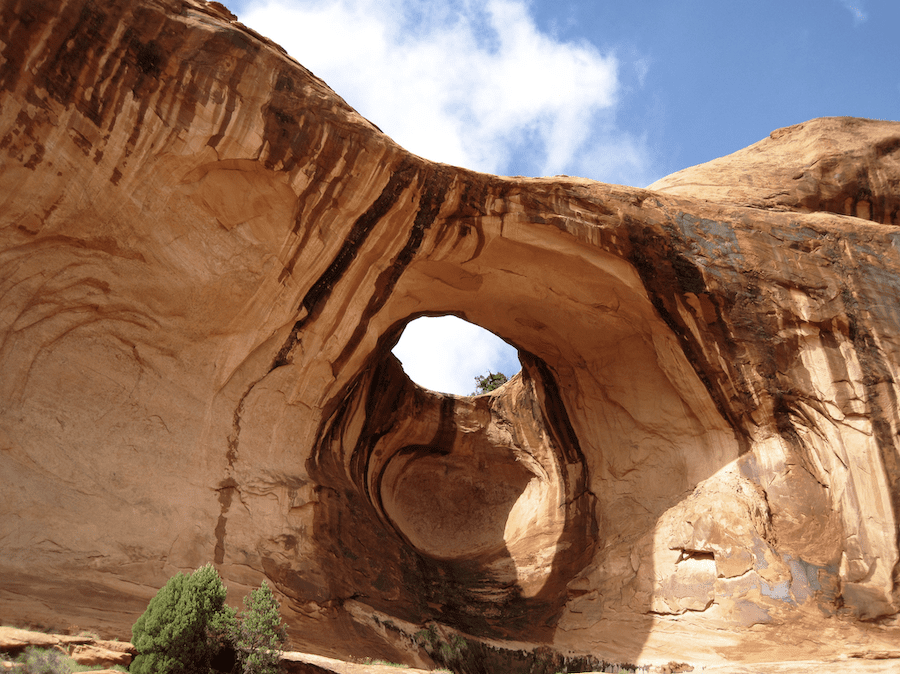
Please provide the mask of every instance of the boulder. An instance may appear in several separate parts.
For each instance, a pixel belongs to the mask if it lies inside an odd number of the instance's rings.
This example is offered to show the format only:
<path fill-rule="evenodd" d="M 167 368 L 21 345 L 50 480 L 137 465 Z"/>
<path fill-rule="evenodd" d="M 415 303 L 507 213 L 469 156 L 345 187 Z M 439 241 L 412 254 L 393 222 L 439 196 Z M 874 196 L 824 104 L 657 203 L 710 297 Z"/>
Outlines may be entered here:
<path fill-rule="evenodd" d="M 125 648 L 118 646 L 111 647 L 107 644 L 115 644 L 115 642 L 105 642 L 101 643 L 94 643 L 75 646 L 70 653 L 70 657 L 80 665 L 91 666 L 107 666 L 120 665 L 126 667 L 132 662 L 134 650 L 129 644 L 122 644 Z"/>
<path fill-rule="evenodd" d="M 59 636 L 5 626 L 0 626 L 0 653 L 16 654 L 31 646 L 46 648 L 52 648 L 60 644 Z"/>
<path fill-rule="evenodd" d="M 415 632 L 432 623 L 494 648 L 657 664 L 835 656 L 847 648 L 888 652 L 898 637 L 900 462 L 898 443 L 900 123 L 826 118 L 778 131 L 749 149 L 639 189 L 574 178 L 503 178 L 429 162 L 405 151 L 352 109 L 325 83 L 217 4 L 196 0 L 7 0 L 0 11 L 0 431 L 0 615 L 23 622 L 62 621 L 124 635 L 168 576 L 213 561 L 231 591 L 232 604 L 264 578 L 278 591 L 294 646 L 327 656 L 424 659 Z M 414 385 L 390 352 L 408 322 L 419 316 L 454 314 L 495 332 L 518 349 L 523 370 L 500 389 L 479 397 L 448 396 Z"/>

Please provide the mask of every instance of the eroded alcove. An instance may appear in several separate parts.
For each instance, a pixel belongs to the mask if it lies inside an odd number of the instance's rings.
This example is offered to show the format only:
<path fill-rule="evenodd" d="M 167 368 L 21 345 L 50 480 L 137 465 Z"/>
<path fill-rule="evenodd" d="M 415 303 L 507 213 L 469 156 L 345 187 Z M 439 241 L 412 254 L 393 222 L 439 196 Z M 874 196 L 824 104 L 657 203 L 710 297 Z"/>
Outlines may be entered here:
<path fill-rule="evenodd" d="M 545 514 L 551 501 L 556 506 L 558 474 L 552 465 L 544 466 L 533 455 L 537 448 L 519 446 L 506 424 L 498 424 L 492 412 L 493 404 L 453 402 L 453 432 L 447 432 L 430 444 L 407 445 L 396 449 L 379 470 L 377 489 L 385 517 L 415 550 L 440 560 L 487 559 L 507 552 L 512 541 L 540 529 L 554 529 Z M 475 376 L 485 371 L 519 372 L 518 354 L 515 348 L 487 330 L 451 315 L 418 317 L 407 324 L 392 352 L 415 387 L 467 396 L 475 386 Z"/>
<path fill-rule="evenodd" d="M 573 650 L 595 648 L 631 661 L 654 638 L 660 654 L 724 651 L 682 627 L 713 598 L 722 611 L 709 623 L 727 647 L 761 653 L 771 644 L 799 644 L 795 606 L 816 582 L 864 619 L 897 613 L 897 248 L 885 214 L 896 216 L 897 124 L 827 119 L 776 133 L 744 153 L 641 190 L 570 179 L 501 178 L 434 164 L 408 154 L 342 102 L 325 84 L 208 3 L 105 3 L 102 21 L 85 21 L 78 3 L 14 3 L 3 113 L 12 143 L 4 172 L 4 323 L 0 455 L 15 486 L 4 510 L 13 532 L 2 538 L 3 577 L 18 584 L 2 598 L 4 615 L 26 595 L 54 620 L 130 623 L 169 575 L 214 560 L 227 582 L 255 586 L 265 574 L 287 598 L 293 631 L 321 652 L 377 656 L 356 627 L 375 612 Z M 415 316 L 449 313 L 480 324 L 526 353 L 522 375 L 498 395 L 460 401 L 412 386 L 389 354 L 398 333 Z M 450 513 L 455 544 L 442 547 L 429 530 L 442 523 L 416 480 L 446 501 L 484 498 L 478 536 L 467 541 L 465 513 Z M 747 621 L 764 619 L 775 601 L 787 608 L 768 642 Z M 165 45 L 155 73 L 135 66 L 134 46 Z M 75 79 L 55 36 L 88 49 Z M 609 616 L 647 617 L 611 633 Z M 858 644 L 856 633 L 835 630 L 826 641 Z M 556 502 L 555 519 L 515 515 L 538 510 Z M 90 91 L 108 93 L 109 106 L 66 104 L 97 99 Z M 87 595 L 113 601 L 120 611 L 89 605 Z M 195 97 L 211 82 L 223 85 L 203 102 Z M 821 621 L 805 643 L 822 643 Z"/>
<path fill-rule="evenodd" d="M 508 218 L 505 226 L 517 236 L 492 239 L 470 263 L 422 259 L 406 269 L 382 311 L 372 317 L 359 343 L 356 373 L 322 425 L 308 471 L 320 488 L 316 509 L 314 538 L 325 551 L 330 597 L 362 597 L 371 608 L 419 624 L 433 620 L 484 636 L 548 638 L 570 611 L 587 610 L 602 616 L 606 603 L 640 613 L 652 611 L 655 575 L 652 533 L 660 517 L 699 484 L 738 456 L 734 435 L 670 329 L 652 303 L 636 270 L 627 261 L 561 236 L 540 251 L 527 244 L 529 223 Z M 440 394 L 412 383 L 391 351 L 405 328 L 415 317 L 456 314 L 502 337 L 518 349 L 523 370 L 495 394 L 473 398 Z"/>
<path fill-rule="evenodd" d="M 584 567 L 595 531 L 592 498 L 585 488 L 586 474 L 583 458 L 553 427 L 550 411 L 543 411 L 547 395 L 539 362 L 531 355 L 523 355 L 523 370 L 498 392 L 473 398 L 441 395 L 412 383 L 395 357 L 387 353 L 382 362 L 361 378 L 352 402 L 339 408 L 321 444 L 315 472 L 332 481 L 344 470 L 353 486 L 328 499 L 319 523 L 324 538 L 326 528 L 342 569 L 334 576 L 363 592 L 379 608 L 417 622 L 435 619 L 483 634 L 514 635 L 516 624 L 543 624 L 559 612 L 565 600 L 565 584 Z M 373 558 L 368 549 L 386 551 Z"/>

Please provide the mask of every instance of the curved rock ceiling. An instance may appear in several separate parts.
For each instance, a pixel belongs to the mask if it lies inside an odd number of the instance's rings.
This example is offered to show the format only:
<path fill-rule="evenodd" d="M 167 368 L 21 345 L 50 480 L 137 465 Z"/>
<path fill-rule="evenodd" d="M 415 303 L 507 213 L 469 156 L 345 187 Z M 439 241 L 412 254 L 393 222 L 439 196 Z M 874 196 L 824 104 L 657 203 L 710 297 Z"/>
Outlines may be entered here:
<path fill-rule="evenodd" d="M 0 608 L 4 616 L 50 625 L 62 621 L 122 633 L 170 575 L 213 560 L 236 597 L 266 576 L 280 591 L 295 644 L 326 653 L 421 658 L 405 631 L 432 622 L 518 649 L 539 646 L 622 661 L 753 657 L 789 643 L 793 657 L 832 653 L 848 640 L 874 650 L 897 635 L 862 623 L 898 615 L 900 476 L 897 411 L 900 123 L 826 118 L 779 131 L 743 152 L 674 174 L 645 190 L 570 178 L 502 178 L 428 162 L 404 151 L 351 109 L 321 81 L 215 4 L 197 0 L 9 0 L 3 4 L 0 74 L 0 463 L 7 485 L 0 501 Z M 519 349 L 522 371 L 500 390 L 476 398 L 443 395 L 415 386 L 390 352 L 408 322 L 419 316 L 453 314 L 490 330 Z"/>

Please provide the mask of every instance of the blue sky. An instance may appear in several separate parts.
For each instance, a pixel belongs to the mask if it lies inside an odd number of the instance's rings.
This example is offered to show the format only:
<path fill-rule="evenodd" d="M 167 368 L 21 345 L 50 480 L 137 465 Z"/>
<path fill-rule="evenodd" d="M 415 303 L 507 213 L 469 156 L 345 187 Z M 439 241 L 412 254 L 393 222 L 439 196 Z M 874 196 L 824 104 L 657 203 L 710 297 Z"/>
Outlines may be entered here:
<path fill-rule="evenodd" d="M 764 138 L 772 130 L 821 116 L 845 115 L 900 120 L 899 0 L 624 0 L 225 0 L 243 23 L 271 38 L 330 85 L 346 101 L 407 149 L 429 159 L 505 175 L 574 175 L 642 187 L 674 171 L 733 152 Z M 435 390 L 464 394 L 474 389 L 474 375 L 499 370 L 511 375 L 519 368 L 514 354 L 451 318 L 409 326 L 395 351 L 414 380 Z M 434 358 L 442 347 L 447 356 Z"/>

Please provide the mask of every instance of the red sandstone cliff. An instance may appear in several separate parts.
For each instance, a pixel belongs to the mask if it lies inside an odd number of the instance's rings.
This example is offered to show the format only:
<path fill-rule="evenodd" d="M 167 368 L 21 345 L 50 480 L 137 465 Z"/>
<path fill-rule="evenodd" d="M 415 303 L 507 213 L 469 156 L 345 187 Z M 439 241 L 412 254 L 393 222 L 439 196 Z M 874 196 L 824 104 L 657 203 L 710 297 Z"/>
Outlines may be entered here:
<path fill-rule="evenodd" d="M 828 118 L 781 130 L 743 152 L 675 174 L 644 190 L 573 179 L 510 179 L 431 163 L 407 153 L 351 109 L 324 83 L 216 4 L 196 0 L 3 0 L 0 4 L 0 522 L 0 617 L 68 621 L 122 633 L 170 574 L 213 561 L 237 596 L 265 576 L 281 591 L 296 645 L 325 653 L 400 656 L 409 644 L 397 626 L 436 622 L 520 649 L 522 642 L 620 660 L 758 658 L 764 649 L 810 658 L 855 644 L 865 650 L 897 636 L 859 622 L 890 619 L 898 610 L 900 281 L 900 123 Z M 476 398 L 442 396 L 411 384 L 389 350 L 413 317 L 450 312 L 490 329 L 521 350 L 522 374 L 494 394 Z"/>

